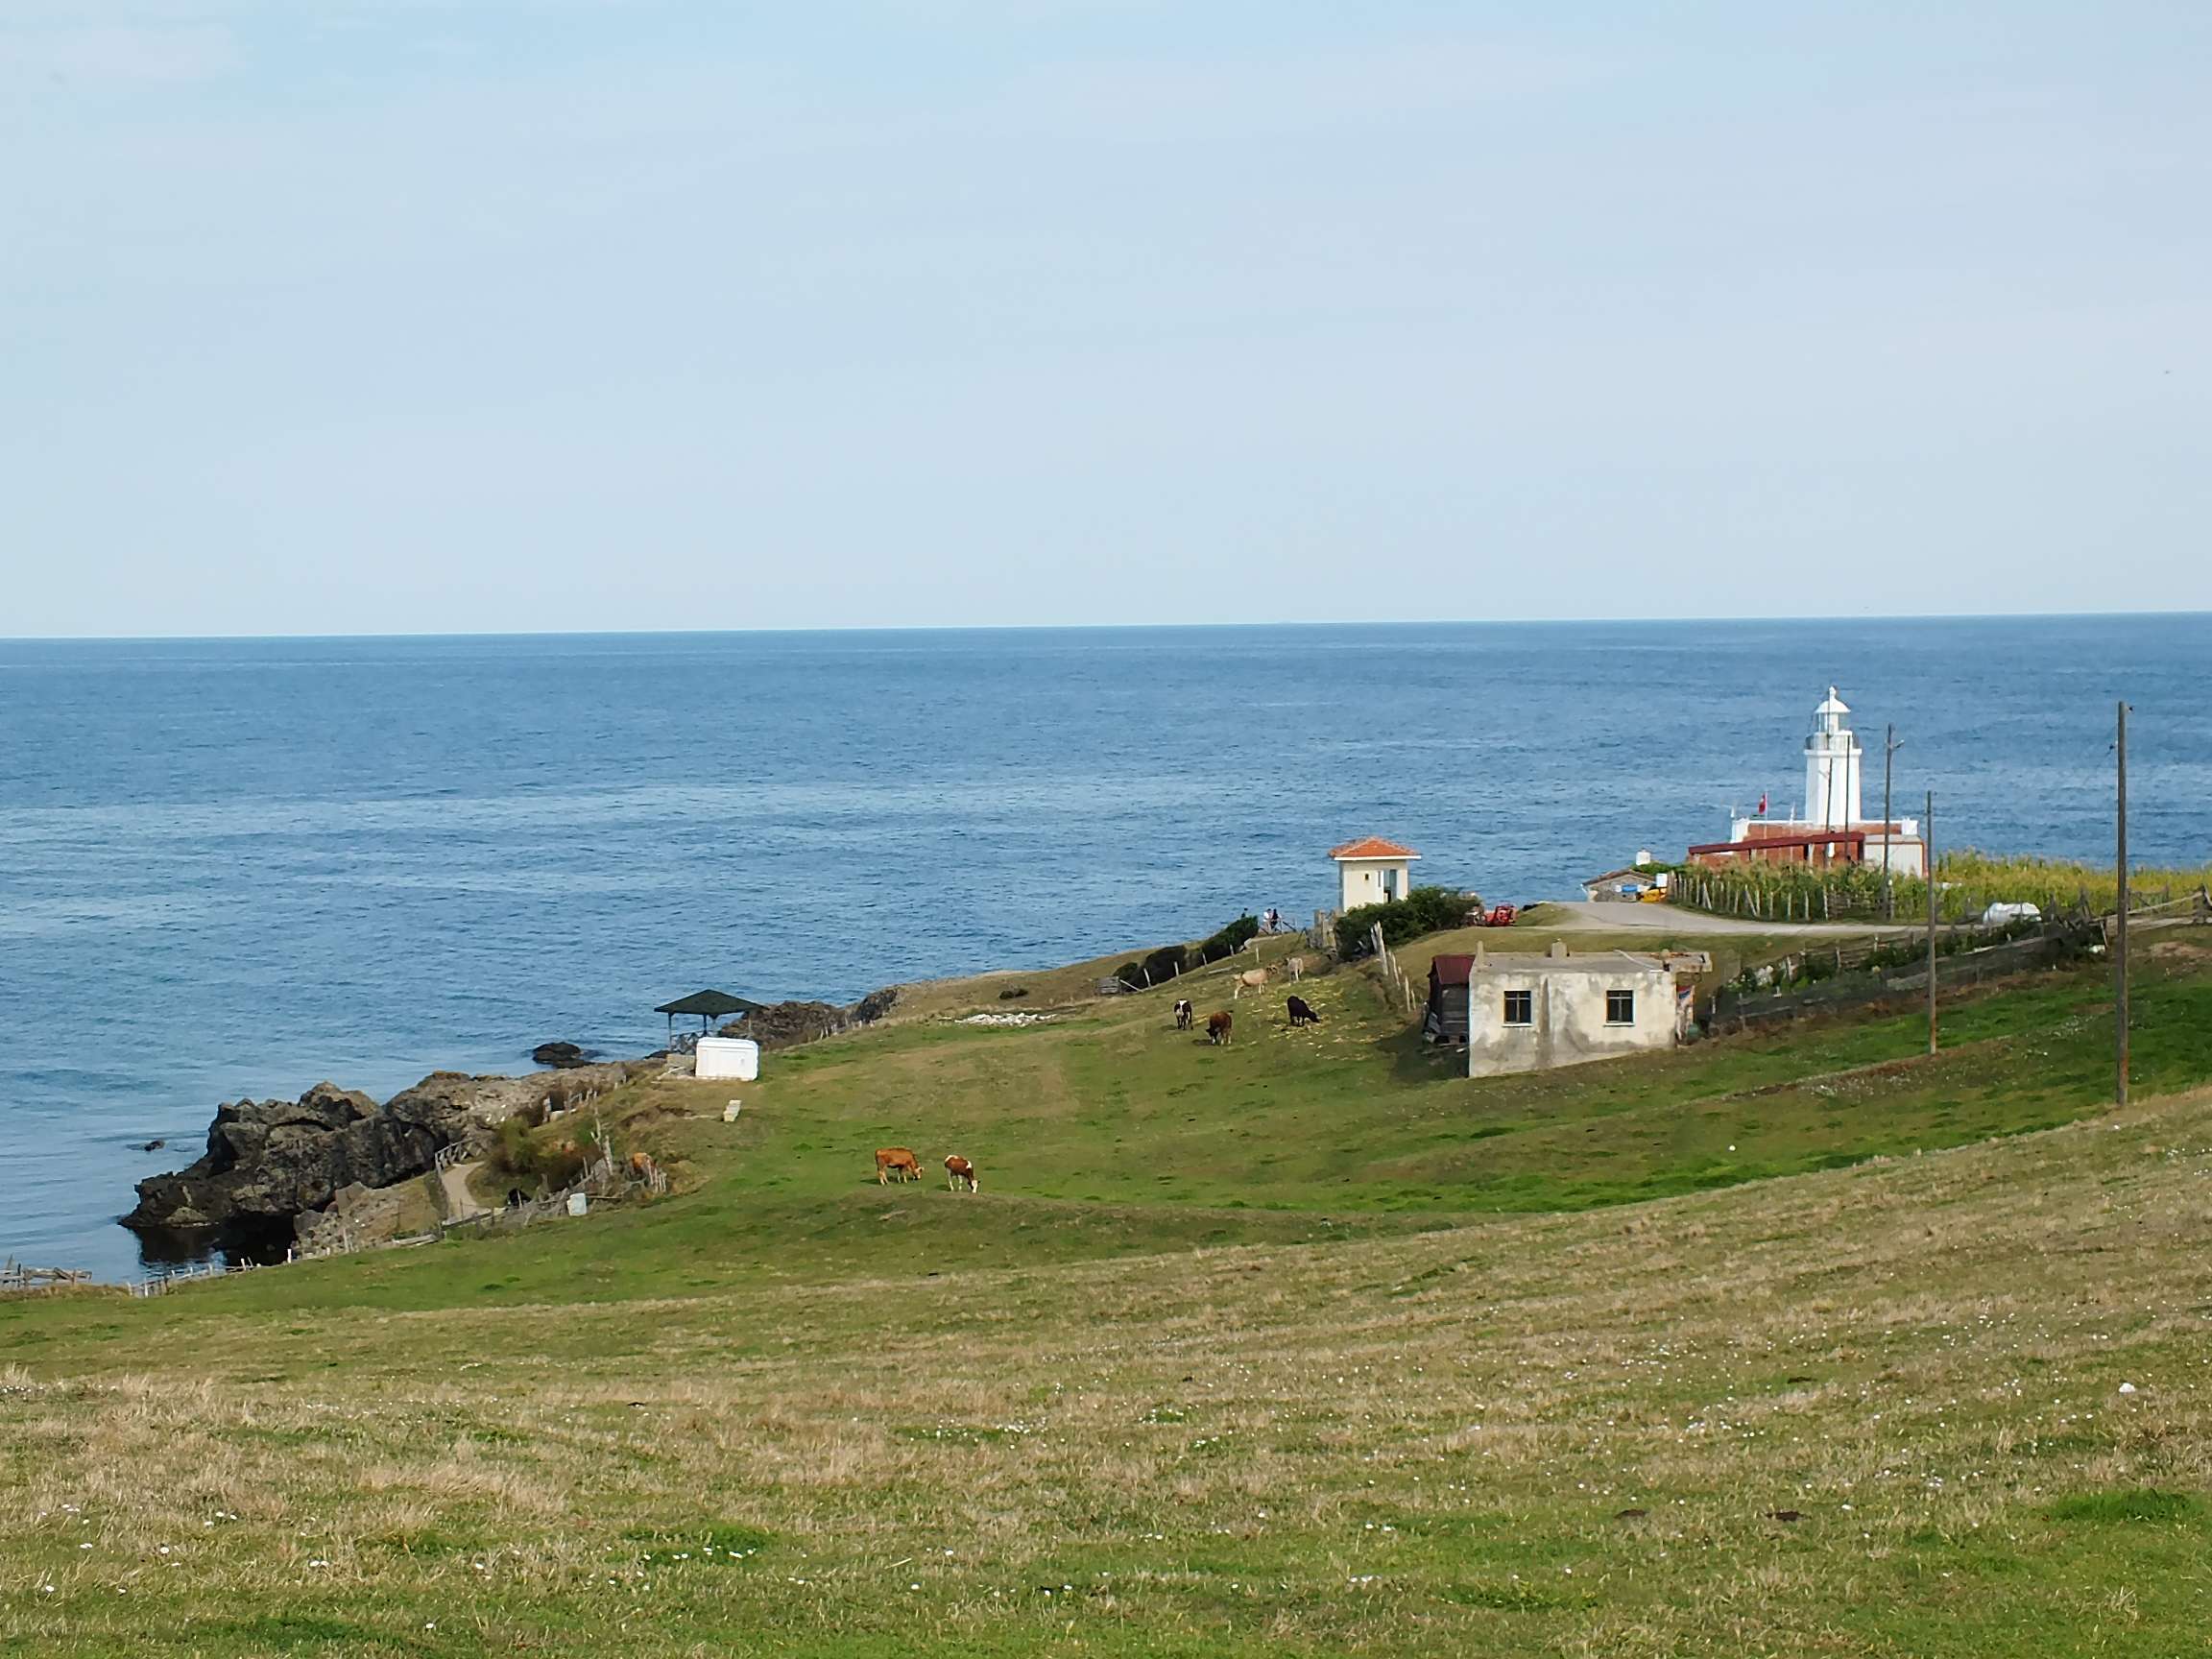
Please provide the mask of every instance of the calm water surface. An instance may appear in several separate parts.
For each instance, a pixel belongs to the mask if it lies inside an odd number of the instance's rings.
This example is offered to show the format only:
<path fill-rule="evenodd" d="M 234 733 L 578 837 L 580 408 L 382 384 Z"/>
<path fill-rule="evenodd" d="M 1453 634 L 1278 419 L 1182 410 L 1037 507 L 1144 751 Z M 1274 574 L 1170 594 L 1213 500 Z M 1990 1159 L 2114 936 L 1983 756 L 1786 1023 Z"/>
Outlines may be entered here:
<path fill-rule="evenodd" d="M 1809 712 L 1833 680 L 1856 710 L 1877 810 L 1881 724 L 1900 726 L 1899 796 L 1936 790 L 1941 839 L 2010 851 L 2108 856 L 2112 701 L 2130 697 L 2134 849 L 2148 861 L 2212 857 L 2212 616 L 2088 619 L 1376 627 L 0 644 L 0 1255 L 122 1275 L 137 1266 L 137 1243 L 114 1224 L 138 1178 L 194 1158 L 219 1099 L 296 1094 L 324 1076 L 384 1096 L 438 1067 L 515 1070 L 546 1037 L 642 1052 L 661 1036 L 652 1005 L 707 984 L 756 998 L 850 998 L 898 979 L 1061 960 L 1206 932 L 1246 907 L 1305 915 L 1330 896 L 1329 845 L 1372 830 L 1419 847 L 1421 877 L 1516 901 L 1573 895 L 1575 880 L 1634 854 L 1724 835 L 1731 805 L 1795 808 Z"/>

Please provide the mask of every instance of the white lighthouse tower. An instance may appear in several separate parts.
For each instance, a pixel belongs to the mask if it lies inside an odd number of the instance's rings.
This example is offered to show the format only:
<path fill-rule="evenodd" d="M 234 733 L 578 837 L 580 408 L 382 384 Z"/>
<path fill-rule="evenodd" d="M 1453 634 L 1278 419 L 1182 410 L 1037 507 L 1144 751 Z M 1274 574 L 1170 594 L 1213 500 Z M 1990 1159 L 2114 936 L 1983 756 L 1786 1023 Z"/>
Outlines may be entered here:
<path fill-rule="evenodd" d="M 1826 698 L 1815 710 L 1814 730 L 1805 741 L 1806 788 L 1803 822 L 1823 829 L 1848 830 L 1864 822 L 1862 807 L 1862 747 L 1855 733 L 1845 722 L 1850 710 L 1831 685 Z"/>
<path fill-rule="evenodd" d="M 1802 817 L 1791 819 L 1766 816 L 1764 795 L 1758 815 L 1732 818 L 1729 842 L 1692 847 L 1691 861 L 1718 865 L 1741 859 L 1809 863 L 1857 862 L 1878 865 L 1894 876 L 1921 876 L 1927 854 L 1918 822 L 1905 817 L 1890 823 L 1869 822 L 1863 811 L 1863 746 L 1847 723 L 1851 711 L 1833 685 L 1814 713 L 1813 729 L 1804 743 L 1805 794 Z"/>

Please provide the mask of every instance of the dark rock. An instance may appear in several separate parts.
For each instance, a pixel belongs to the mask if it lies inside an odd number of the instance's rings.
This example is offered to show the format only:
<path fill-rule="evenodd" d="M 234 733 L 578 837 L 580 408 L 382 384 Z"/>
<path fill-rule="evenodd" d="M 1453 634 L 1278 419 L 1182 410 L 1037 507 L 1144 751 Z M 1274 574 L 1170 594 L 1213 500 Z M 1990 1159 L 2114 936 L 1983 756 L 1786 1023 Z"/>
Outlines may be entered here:
<path fill-rule="evenodd" d="M 219 1106 L 203 1157 L 185 1169 L 138 1183 L 139 1202 L 123 1223 L 137 1229 L 226 1229 L 247 1224 L 291 1221 L 306 1211 L 321 1209 L 350 1184 L 380 1188 L 430 1169 L 438 1149 L 466 1134 L 471 1124 L 458 1087 L 473 1081 L 458 1073 L 437 1073 L 380 1107 L 366 1094 L 321 1082 L 294 1102 L 243 1100 Z"/>
<path fill-rule="evenodd" d="M 889 1014 L 900 998 L 900 987 L 889 986 L 873 991 L 854 1004 L 849 1012 L 852 1024 L 865 1024 L 876 1022 Z"/>
<path fill-rule="evenodd" d="M 136 1145 L 136 1149 L 142 1152 L 151 1152 L 163 1149 L 167 1143 L 164 1138 L 156 1138 Z"/>
<path fill-rule="evenodd" d="M 764 1050 L 792 1046 L 820 1040 L 845 1028 L 848 1022 L 848 1009 L 825 1002 L 792 1000 L 758 1008 L 726 1030 L 757 1041 Z"/>
<path fill-rule="evenodd" d="M 899 1000 L 900 989 L 895 986 L 875 990 L 852 1005 L 842 1006 L 817 1000 L 790 1000 L 763 1006 L 720 1027 L 719 1035 L 753 1039 L 765 1050 L 787 1047 L 816 1041 L 860 1025 L 870 1024 L 885 1017 Z"/>
<path fill-rule="evenodd" d="M 580 1068 L 590 1063 L 593 1053 L 573 1043 L 565 1041 L 550 1041 L 540 1045 L 530 1052 L 532 1061 L 541 1067 L 558 1070 L 565 1070 Z"/>

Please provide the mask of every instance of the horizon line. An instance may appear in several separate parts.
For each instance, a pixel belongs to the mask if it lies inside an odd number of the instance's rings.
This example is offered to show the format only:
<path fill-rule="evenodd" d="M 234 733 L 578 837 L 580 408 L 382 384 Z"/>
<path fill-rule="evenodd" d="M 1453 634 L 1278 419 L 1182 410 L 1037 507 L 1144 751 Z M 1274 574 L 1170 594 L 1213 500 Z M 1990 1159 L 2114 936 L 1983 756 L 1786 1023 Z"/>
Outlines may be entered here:
<path fill-rule="evenodd" d="M 312 642 L 378 640 L 720 637 L 737 636 L 999 633 L 1094 633 L 1281 629 L 1566 627 L 1580 626 L 1635 628 L 1674 624 L 1743 625 L 1788 623 L 1911 624 L 1932 622 L 2020 621 L 2212 617 L 2212 609 L 2186 608 L 2172 610 L 1938 612 L 1907 613 L 1620 616 L 1565 616 L 1493 618 L 1276 619 L 1260 621 L 1067 623 L 1047 622 L 807 625 L 678 629 L 672 628 L 432 630 L 350 633 L 83 634 L 0 635 L 0 645 Z"/>

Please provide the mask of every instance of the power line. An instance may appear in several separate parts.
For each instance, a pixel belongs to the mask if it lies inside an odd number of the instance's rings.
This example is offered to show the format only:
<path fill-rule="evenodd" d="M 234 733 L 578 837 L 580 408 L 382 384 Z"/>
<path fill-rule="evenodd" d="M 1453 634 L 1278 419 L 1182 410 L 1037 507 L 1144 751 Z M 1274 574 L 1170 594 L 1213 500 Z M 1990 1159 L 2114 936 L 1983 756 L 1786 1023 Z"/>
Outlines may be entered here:
<path fill-rule="evenodd" d="M 2130 707 L 2123 700 L 2117 704 L 2114 752 L 2116 758 L 2116 840 L 2117 911 L 2115 932 L 2116 1103 L 2125 1107 L 2129 1097 L 2129 1006 L 2128 926 L 2130 900 L 2128 837 L 2127 756 L 2127 721 Z"/>
<path fill-rule="evenodd" d="M 1933 795 L 1931 791 L 1926 794 L 1923 824 L 1924 846 L 1927 859 L 1926 882 L 1928 893 L 1927 973 L 1928 1052 L 1932 1055 L 1937 1052 L 1938 1037 L 1936 972 L 1937 883 L 1936 878 L 1935 846 L 1933 830 Z"/>

